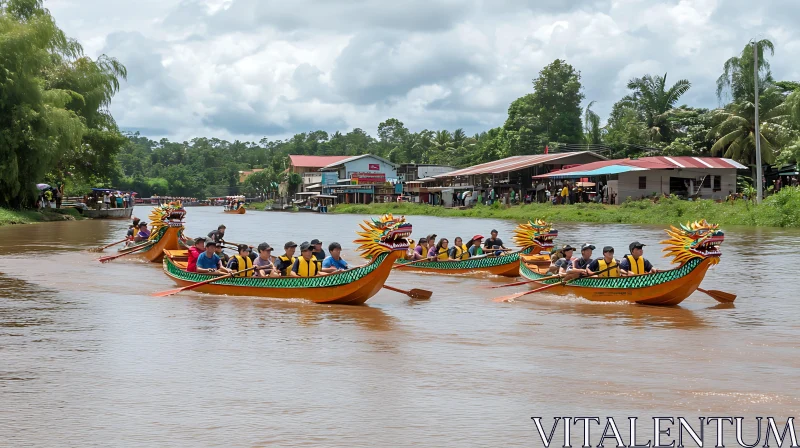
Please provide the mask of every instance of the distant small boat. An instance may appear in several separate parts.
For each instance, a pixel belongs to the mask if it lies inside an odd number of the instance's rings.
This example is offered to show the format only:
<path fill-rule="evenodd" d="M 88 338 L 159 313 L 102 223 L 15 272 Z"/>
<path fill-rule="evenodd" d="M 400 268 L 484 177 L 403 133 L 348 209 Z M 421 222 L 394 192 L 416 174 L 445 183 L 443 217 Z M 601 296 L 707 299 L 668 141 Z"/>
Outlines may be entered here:
<path fill-rule="evenodd" d="M 246 210 L 244 206 L 243 205 L 235 209 L 226 209 L 225 208 L 224 213 L 231 214 L 245 214 Z"/>
<path fill-rule="evenodd" d="M 92 209 L 79 209 L 84 217 L 95 219 L 124 219 L 131 218 L 133 209 L 133 207 L 129 207 L 127 208 Z"/>

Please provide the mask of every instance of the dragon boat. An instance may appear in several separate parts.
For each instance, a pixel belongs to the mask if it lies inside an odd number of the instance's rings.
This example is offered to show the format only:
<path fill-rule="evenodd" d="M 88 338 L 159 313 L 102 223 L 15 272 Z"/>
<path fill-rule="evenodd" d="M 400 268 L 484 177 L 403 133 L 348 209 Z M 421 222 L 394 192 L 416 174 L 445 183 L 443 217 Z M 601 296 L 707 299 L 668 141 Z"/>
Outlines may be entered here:
<path fill-rule="evenodd" d="M 235 209 L 224 209 L 223 212 L 227 214 L 245 214 L 246 210 L 246 208 L 242 205 Z"/>
<path fill-rule="evenodd" d="M 724 240 L 724 234 L 717 225 L 701 220 L 692 223 L 682 224 L 678 227 L 672 226 L 666 232 L 670 238 L 660 243 L 667 246 L 663 249 L 666 257 L 672 257 L 671 263 L 679 265 L 672 269 L 649 274 L 620 277 L 593 277 L 576 279 L 548 289 L 549 293 L 564 295 L 575 295 L 592 301 L 609 302 L 624 301 L 652 305 L 673 306 L 679 304 L 696 290 L 704 278 L 709 267 L 719 264 L 721 254 L 719 247 Z M 530 280 L 536 280 L 547 276 L 547 268 L 542 268 L 537 259 L 520 259 L 520 274 Z M 534 287 L 561 282 L 560 278 L 530 284 Z"/>
<path fill-rule="evenodd" d="M 303 299 L 319 303 L 361 305 L 381 290 L 391 271 L 394 261 L 408 250 L 407 237 L 412 233 L 412 227 L 403 217 L 395 218 L 391 215 L 385 215 L 380 218 L 367 221 L 360 225 L 363 230 L 356 233 L 361 237 L 353 242 L 360 245 L 357 250 L 364 255 L 371 255 L 371 260 L 365 265 L 329 275 L 305 278 L 297 277 L 230 277 L 195 288 L 196 291 L 215 294 L 265 297 L 287 299 Z M 209 274 L 193 273 L 185 271 L 185 264 L 182 260 L 186 251 L 166 251 L 167 255 L 163 261 L 163 269 L 166 275 L 181 287 L 212 279 L 217 276 Z"/>
<path fill-rule="evenodd" d="M 185 210 L 179 200 L 154 207 L 149 215 L 151 234 L 147 240 L 118 250 L 118 254 L 131 254 L 136 253 L 151 262 L 161 262 L 164 256 L 164 250 L 173 250 L 188 249 L 187 239 L 183 233 L 184 225 Z"/>
<path fill-rule="evenodd" d="M 397 259 L 396 264 L 410 264 L 402 270 L 453 275 L 479 273 L 486 273 L 500 276 L 513 277 L 519 276 L 520 256 L 540 256 L 543 252 L 548 254 L 553 245 L 553 240 L 557 235 L 557 231 L 552 230 L 550 225 L 542 221 L 531 222 L 515 229 L 514 242 L 522 249 L 514 252 L 498 256 L 489 254 L 456 261 L 432 261 L 414 262 L 404 259 Z"/>

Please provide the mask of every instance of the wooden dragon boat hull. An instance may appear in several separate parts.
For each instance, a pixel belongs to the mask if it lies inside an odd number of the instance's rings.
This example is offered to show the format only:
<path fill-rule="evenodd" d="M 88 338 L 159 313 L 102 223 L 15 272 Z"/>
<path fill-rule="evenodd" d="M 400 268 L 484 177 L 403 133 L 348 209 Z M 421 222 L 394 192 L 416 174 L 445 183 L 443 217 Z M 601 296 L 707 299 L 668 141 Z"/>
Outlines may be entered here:
<path fill-rule="evenodd" d="M 212 294 L 263 297 L 285 299 L 304 299 L 318 303 L 359 305 L 364 303 L 382 289 L 384 283 L 390 274 L 393 263 L 403 252 L 395 251 L 379 255 L 366 265 L 326 276 L 308 278 L 286 277 L 275 278 L 239 277 L 228 278 L 198 287 L 193 290 Z M 183 264 L 168 256 L 163 258 L 163 268 L 166 275 L 181 287 L 214 278 L 215 276 L 207 274 L 191 273 L 182 269 Z"/>
<path fill-rule="evenodd" d="M 713 264 L 711 258 L 699 259 L 695 258 L 676 268 L 651 274 L 612 278 L 601 277 L 578 279 L 566 285 L 556 286 L 548 289 L 547 293 L 578 296 L 591 301 L 606 302 L 613 302 L 624 301 L 650 305 L 671 306 L 678 305 L 695 291 L 703 280 L 708 269 Z M 547 276 L 538 271 L 536 267 L 520 262 L 520 274 L 527 279 L 533 280 Z M 561 281 L 556 279 L 542 282 L 531 283 L 531 288 L 538 288 L 545 284 L 551 284 Z"/>
<path fill-rule="evenodd" d="M 185 237 L 182 234 L 182 228 L 174 227 L 166 227 L 162 236 L 156 240 L 145 241 L 129 247 L 120 249 L 118 253 L 137 253 L 137 255 L 151 262 L 161 262 L 164 257 L 164 250 L 175 250 L 186 249 Z"/>
<path fill-rule="evenodd" d="M 224 210 L 223 212 L 227 214 L 245 214 L 246 210 L 244 207 L 240 207 L 240 208 L 233 210 Z"/>
<path fill-rule="evenodd" d="M 508 277 L 518 277 L 520 274 L 520 253 L 527 253 L 528 249 L 521 252 L 515 252 L 508 254 L 495 257 L 496 256 L 475 257 L 459 261 L 435 261 L 415 263 L 407 267 L 399 268 L 405 271 L 425 272 L 446 275 L 460 275 L 482 273 Z M 395 263 L 399 265 L 412 262 L 406 260 L 399 260 Z"/>

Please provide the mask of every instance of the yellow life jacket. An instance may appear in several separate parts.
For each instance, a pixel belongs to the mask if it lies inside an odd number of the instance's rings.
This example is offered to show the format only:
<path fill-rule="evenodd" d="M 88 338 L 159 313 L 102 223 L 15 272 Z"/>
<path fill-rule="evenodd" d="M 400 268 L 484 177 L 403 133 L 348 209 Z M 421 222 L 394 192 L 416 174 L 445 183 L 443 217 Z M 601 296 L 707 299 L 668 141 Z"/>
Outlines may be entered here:
<path fill-rule="evenodd" d="M 466 246 L 467 245 L 462 244 L 461 247 L 457 246 L 454 246 L 455 250 L 455 258 L 458 259 L 465 260 L 469 258 L 470 257 L 469 252 Z"/>
<path fill-rule="evenodd" d="M 408 252 L 407 252 L 401 256 L 401 259 L 409 259 L 408 254 L 409 253 L 414 253 L 417 246 L 417 244 L 415 243 L 410 243 L 409 246 Z"/>
<path fill-rule="evenodd" d="M 612 261 L 611 265 L 606 264 L 604 257 L 598 260 L 599 268 L 599 272 L 605 271 L 607 268 L 611 267 L 611 269 L 598 275 L 598 277 L 620 277 L 620 272 L 619 267 L 616 261 Z"/>
<path fill-rule="evenodd" d="M 290 258 L 284 254 L 284 255 L 281 256 L 277 258 L 282 261 L 286 266 L 280 273 L 284 276 L 288 276 L 292 269 L 292 267 L 296 259 L 296 257 L 292 257 Z"/>
<path fill-rule="evenodd" d="M 252 268 L 253 266 L 252 260 L 248 257 L 243 257 L 239 255 L 234 255 L 234 257 L 237 261 L 239 271 Z M 235 274 L 236 277 L 251 277 L 254 275 L 254 271 L 252 269 L 244 273 Z"/>
<path fill-rule="evenodd" d="M 629 254 L 626 257 L 630 263 L 631 267 L 629 272 L 634 275 L 645 274 L 644 257 L 639 257 L 639 260 L 634 260 L 633 256 Z"/>
<path fill-rule="evenodd" d="M 301 277 L 315 277 L 318 273 L 318 262 L 315 257 L 312 256 L 311 260 L 307 261 L 302 257 L 297 257 L 298 263 L 298 269 L 297 274 Z"/>
<path fill-rule="evenodd" d="M 428 254 L 429 259 L 431 255 L 432 254 L 436 254 L 436 259 L 440 261 L 445 261 L 449 259 L 448 250 L 449 249 L 442 248 L 438 250 L 438 253 L 434 251 L 436 251 L 436 247 L 434 246 L 429 249 Z"/>

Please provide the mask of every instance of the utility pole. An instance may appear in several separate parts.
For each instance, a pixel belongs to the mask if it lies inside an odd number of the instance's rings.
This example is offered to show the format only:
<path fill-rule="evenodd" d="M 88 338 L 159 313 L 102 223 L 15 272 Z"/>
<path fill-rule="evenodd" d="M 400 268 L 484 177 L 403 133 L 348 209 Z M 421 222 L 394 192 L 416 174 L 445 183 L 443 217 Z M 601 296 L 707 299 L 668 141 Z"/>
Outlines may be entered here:
<path fill-rule="evenodd" d="M 753 42 L 754 62 L 754 71 L 755 115 L 755 132 L 756 154 L 756 172 L 757 194 L 756 203 L 761 204 L 763 196 L 762 165 L 759 122 L 759 99 L 758 76 L 758 43 L 754 38 Z"/>

